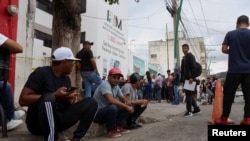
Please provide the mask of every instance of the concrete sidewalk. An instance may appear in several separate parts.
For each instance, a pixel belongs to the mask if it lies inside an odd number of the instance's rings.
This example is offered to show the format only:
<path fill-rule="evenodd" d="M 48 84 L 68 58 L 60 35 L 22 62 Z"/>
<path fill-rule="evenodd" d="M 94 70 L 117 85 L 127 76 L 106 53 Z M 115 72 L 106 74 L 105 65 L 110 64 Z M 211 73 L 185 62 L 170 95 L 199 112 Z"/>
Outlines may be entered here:
<path fill-rule="evenodd" d="M 163 101 L 160 103 L 150 103 L 147 108 L 142 115 L 138 120 L 138 122 L 142 123 L 145 127 L 152 123 L 158 122 L 166 120 L 170 120 L 177 115 L 184 114 L 185 110 L 185 104 L 176 105 L 172 105 Z M 43 137 L 39 136 L 35 136 L 30 134 L 27 129 L 25 124 L 24 122 L 21 126 L 12 131 L 8 131 L 8 138 L 4 138 L 4 139 L 1 137 L 0 141 L 43 141 Z M 101 127 L 97 124 L 93 124 L 93 125 L 89 131 L 86 135 L 82 140 L 91 139 L 98 137 L 99 138 L 108 138 L 105 136 L 106 132 L 105 127 Z M 72 133 L 74 129 L 74 126 L 67 131 L 60 133 L 60 141 L 62 141 L 66 140 L 72 136 Z M 100 133 L 96 133 L 96 131 L 98 132 Z"/>

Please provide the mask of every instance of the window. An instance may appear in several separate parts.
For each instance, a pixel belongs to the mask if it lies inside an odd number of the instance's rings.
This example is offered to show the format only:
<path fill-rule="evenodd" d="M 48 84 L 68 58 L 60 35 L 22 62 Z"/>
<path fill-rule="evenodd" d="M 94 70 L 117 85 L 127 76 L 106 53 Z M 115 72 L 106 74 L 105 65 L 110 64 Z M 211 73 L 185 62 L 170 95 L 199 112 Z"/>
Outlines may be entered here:
<path fill-rule="evenodd" d="M 42 40 L 43 40 L 43 45 L 47 47 L 50 47 L 51 49 L 52 45 L 52 36 L 43 32 L 36 30 L 35 31 L 34 35 L 35 37 L 36 38 Z"/>
<path fill-rule="evenodd" d="M 86 0 L 80 0 L 80 5 L 81 9 L 80 13 L 86 13 Z"/>
<path fill-rule="evenodd" d="M 52 4 L 51 0 L 37 0 L 37 5 L 36 7 L 50 14 L 52 14 Z M 80 0 L 80 13 L 86 13 L 86 0 Z"/>
<path fill-rule="evenodd" d="M 85 40 L 85 32 L 81 32 L 80 43 L 83 43 Z"/>
<path fill-rule="evenodd" d="M 52 14 L 52 5 L 51 1 L 47 0 L 37 0 L 37 6 L 36 7 L 50 14 Z"/>
<path fill-rule="evenodd" d="M 157 58 L 157 54 L 152 54 L 150 55 L 151 59 L 156 59 Z"/>

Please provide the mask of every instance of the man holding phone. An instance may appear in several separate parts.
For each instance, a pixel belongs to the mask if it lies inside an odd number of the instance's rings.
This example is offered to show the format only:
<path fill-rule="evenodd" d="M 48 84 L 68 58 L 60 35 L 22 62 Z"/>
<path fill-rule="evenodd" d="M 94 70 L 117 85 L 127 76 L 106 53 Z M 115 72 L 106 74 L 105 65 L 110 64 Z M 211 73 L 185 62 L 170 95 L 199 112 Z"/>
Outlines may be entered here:
<path fill-rule="evenodd" d="M 65 130 L 69 128 L 75 124 L 80 121 L 77 128 L 74 132 L 72 141 L 79 141 L 85 135 L 93 121 L 94 118 L 97 111 L 97 102 L 92 98 L 86 98 L 80 101 L 76 102 L 76 97 L 80 94 L 76 92 L 77 88 L 71 87 L 70 79 L 68 75 L 70 74 L 74 65 L 74 61 L 78 60 L 80 59 L 75 58 L 71 50 L 67 47 L 61 47 L 56 49 L 53 53 L 52 58 L 52 66 L 46 66 L 37 68 L 35 71 L 31 73 L 27 81 L 22 90 L 20 97 L 19 102 L 21 106 L 28 106 L 26 121 L 27 129 L 33 134 L 40 135 L 44 135 L 44 140 L 49 141 L 57 141 L 58 137 L 57 133 Z M 67 88 L 71 88 L 71 89 L 67 91 Z"/>

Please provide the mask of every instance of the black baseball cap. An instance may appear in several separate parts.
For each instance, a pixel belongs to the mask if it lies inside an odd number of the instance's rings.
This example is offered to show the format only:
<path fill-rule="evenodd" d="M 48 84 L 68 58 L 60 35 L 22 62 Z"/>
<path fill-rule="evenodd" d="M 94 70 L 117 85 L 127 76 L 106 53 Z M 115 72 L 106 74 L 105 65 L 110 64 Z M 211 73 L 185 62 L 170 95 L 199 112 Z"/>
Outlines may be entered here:
<path fill-rule="evenodd" d="M 85 41 L 84 40 L 83 45 L 88 45 L 86 44 L 93 45 L 94 43 L 89 41 Z"/>
<path fill-rule="evenodd" d="M 131 75 L 130 76 L 130 82 L 133 84 L 137 82 L 138 81 L 142 80 L 142 76 L 138 75 L 140 74 L 136 72 Z"/>

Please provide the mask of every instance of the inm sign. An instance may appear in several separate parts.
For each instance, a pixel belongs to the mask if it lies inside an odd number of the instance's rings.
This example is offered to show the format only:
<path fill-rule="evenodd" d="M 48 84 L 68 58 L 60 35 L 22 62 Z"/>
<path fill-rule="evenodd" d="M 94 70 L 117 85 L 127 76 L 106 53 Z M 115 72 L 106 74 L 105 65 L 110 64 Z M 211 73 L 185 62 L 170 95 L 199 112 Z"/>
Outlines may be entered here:
<path fill-rule="evenodd" d="M 107 10 L 107 21 L 117 28 L 121 30 L 122 30 L 122 20 L 119 20 L 117 16 L 112 13 L 111 11 Z"/>

